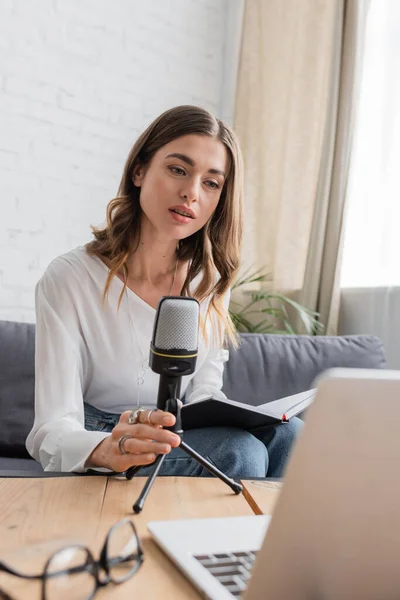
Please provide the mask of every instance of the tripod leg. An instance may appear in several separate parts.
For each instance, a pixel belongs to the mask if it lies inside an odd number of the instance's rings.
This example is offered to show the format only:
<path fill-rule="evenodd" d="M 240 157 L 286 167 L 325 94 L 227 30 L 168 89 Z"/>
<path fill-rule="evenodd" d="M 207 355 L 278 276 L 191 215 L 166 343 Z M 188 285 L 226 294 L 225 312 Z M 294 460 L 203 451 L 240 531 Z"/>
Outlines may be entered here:
<path fill-rule="evenodd" d="M 133 506 L 133 510 L 136 514 L 141 512 L 146 498 L 154 481 L 157 476 L 166 455 L 158 455 L 153 465 L 153 469 L 148 478 L 138 498 Z"/>
<path fill-rule="evenodd" d="M 243 489 L 242 485 L 236 482 L 232 479 L 228 477 L 221 471 L 199 454 L 182 440 L 180 446 L 180 448 L 186 452 L 190 456 L 194 459 L 206 469 L 214 475 L 218 477 L 225 483 L 237 494 L 241 493 Z"/>
<path fill-rule="evenodd" d="M 180 446 L 189 456 L 195 460 L 211 473 L 219 478 L 225 483 L 237 494 L 241 493 L 243 489 L 242 485 L 234 481 L 213 465 L 184 442 L 181 438 L 181 442 Z M 157 476 L 166 455 L 158 455 L 153 465 L 153 469 L 150 474 L 137 500 L 133 506 L 134 513 L 140 513 L 143 508 L 145 500 L 155 479 Z M 181 426 L 181 409 L 177 398 L 170 398 L 166 404 L 166 410 L 174 414 L 176 418 L 176 422 L 174 426 L 164 428 L 177 433 L 180 437 L 183 433 Z M 132 467 L 125 472 L 128 480 L 142 467 Z"/>
<path fill-rule="evenodd" d="M 142 467 L 143 466 L 135 466 L 127 469 L 125 473 L 125 476 L 127 480 L 131 480 Z"/>

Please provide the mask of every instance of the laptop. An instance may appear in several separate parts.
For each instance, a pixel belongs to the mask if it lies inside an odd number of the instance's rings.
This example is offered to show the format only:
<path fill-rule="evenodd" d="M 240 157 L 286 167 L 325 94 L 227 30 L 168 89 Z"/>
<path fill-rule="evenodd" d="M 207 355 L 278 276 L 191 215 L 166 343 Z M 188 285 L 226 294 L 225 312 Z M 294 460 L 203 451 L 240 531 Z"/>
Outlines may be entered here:
<path fill-rule="evenodd" d="M 255 516 L 149 522 L 148 528 L 155 541 L 204 595 L 212 600 L 230 600 L 241 597 L 245 600 L 394 600 L 400 598 L 400 371 L 353 369 L 334 369 L 324 373 L 316 382 L 317 391 L 314 402 L 308 410 L 305 424 L 289 461 L 282 490 L 272 516 Z"/>

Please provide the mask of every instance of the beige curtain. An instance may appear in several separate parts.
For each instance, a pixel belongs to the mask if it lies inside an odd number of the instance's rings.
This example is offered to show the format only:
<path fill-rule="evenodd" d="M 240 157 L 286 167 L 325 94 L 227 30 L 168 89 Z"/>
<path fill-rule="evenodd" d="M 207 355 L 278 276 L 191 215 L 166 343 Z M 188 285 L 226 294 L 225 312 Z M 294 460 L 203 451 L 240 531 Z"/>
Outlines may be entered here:
<path fill-rule="evenodd" d="M 340 259 L 347 183 L 359 70 L 365 21 L 369 0 L 246 0 L 234 126 L 241 142 L 245 163 L 246 222 L 243 258 L 243 267 L 264 267 L 272 276 L 271 287 L 291 295 L 304 305 L 319 312 L 327 333 L 336 334 Z"/>

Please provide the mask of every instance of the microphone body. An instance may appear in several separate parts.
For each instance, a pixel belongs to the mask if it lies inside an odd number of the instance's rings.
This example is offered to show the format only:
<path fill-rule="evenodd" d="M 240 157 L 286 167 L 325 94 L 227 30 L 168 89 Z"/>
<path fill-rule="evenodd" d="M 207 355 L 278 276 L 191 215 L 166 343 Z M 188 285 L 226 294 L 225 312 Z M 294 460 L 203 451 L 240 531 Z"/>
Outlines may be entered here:
<path fill-rule="evenodd" d="M 183 441 L 182 437 L 181 414 L 179 399 L 182 376 L 188 375 L 194 372 L 198 353 L 199 303 L 194 298 L 169 296 L 161 298 L 157 310 L 150 350 L 149 364 L 152 370 L 160 375 L 157 403 L 157 408 L 168 411 L 175 415 L 176 421 L 174 426 L 165 428 L 177 433 L 181 438 L 180 449 L 214 475 L 218 477 L 223 481 L 237 494 L 242 491 L 242 485 L 228 477 L 210 462 Z M 141 512 L 144 502 L 165 458 L 165 454 L 159 454 L 156 459 L 153 468 L 143 489 L 138 499 L 133 506 L 134 513 Z M 131 479 L 141 467 L 130 467 L 126 473 L 127 479 Z"/>
<path fill-rule="evenodd" d="M 166 410 L 168 400 L 180 399 L 182 376 L 188 375 L 194 372 L 196 365 L 198 350 L 199 317 L 200 307 L 198 302 L 195 298 L 167 296 L 160 299 L 156 315 L 150 349 L 149 365 L 152 370 L 160 375 L 157 403 L 157 409 Z"/>

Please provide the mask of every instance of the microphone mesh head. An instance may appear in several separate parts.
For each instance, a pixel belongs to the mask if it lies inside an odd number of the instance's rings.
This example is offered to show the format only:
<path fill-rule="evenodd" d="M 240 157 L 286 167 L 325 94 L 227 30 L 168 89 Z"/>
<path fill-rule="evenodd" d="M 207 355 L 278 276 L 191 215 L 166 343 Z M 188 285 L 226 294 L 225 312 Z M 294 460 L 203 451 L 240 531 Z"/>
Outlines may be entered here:
<path fill-rule="evenodd" d="M 197 351 L 198 345 L 199 315 L 199 303 L 195 299 L 184 297 L 168 297 L 161 300 L 159 305 L 155 323 L 155 330 L 153 336 L 153 344 L 159 349 L 171 350 L 172 349 L 178 349 L 190 351 L 194 350 Z"/>

